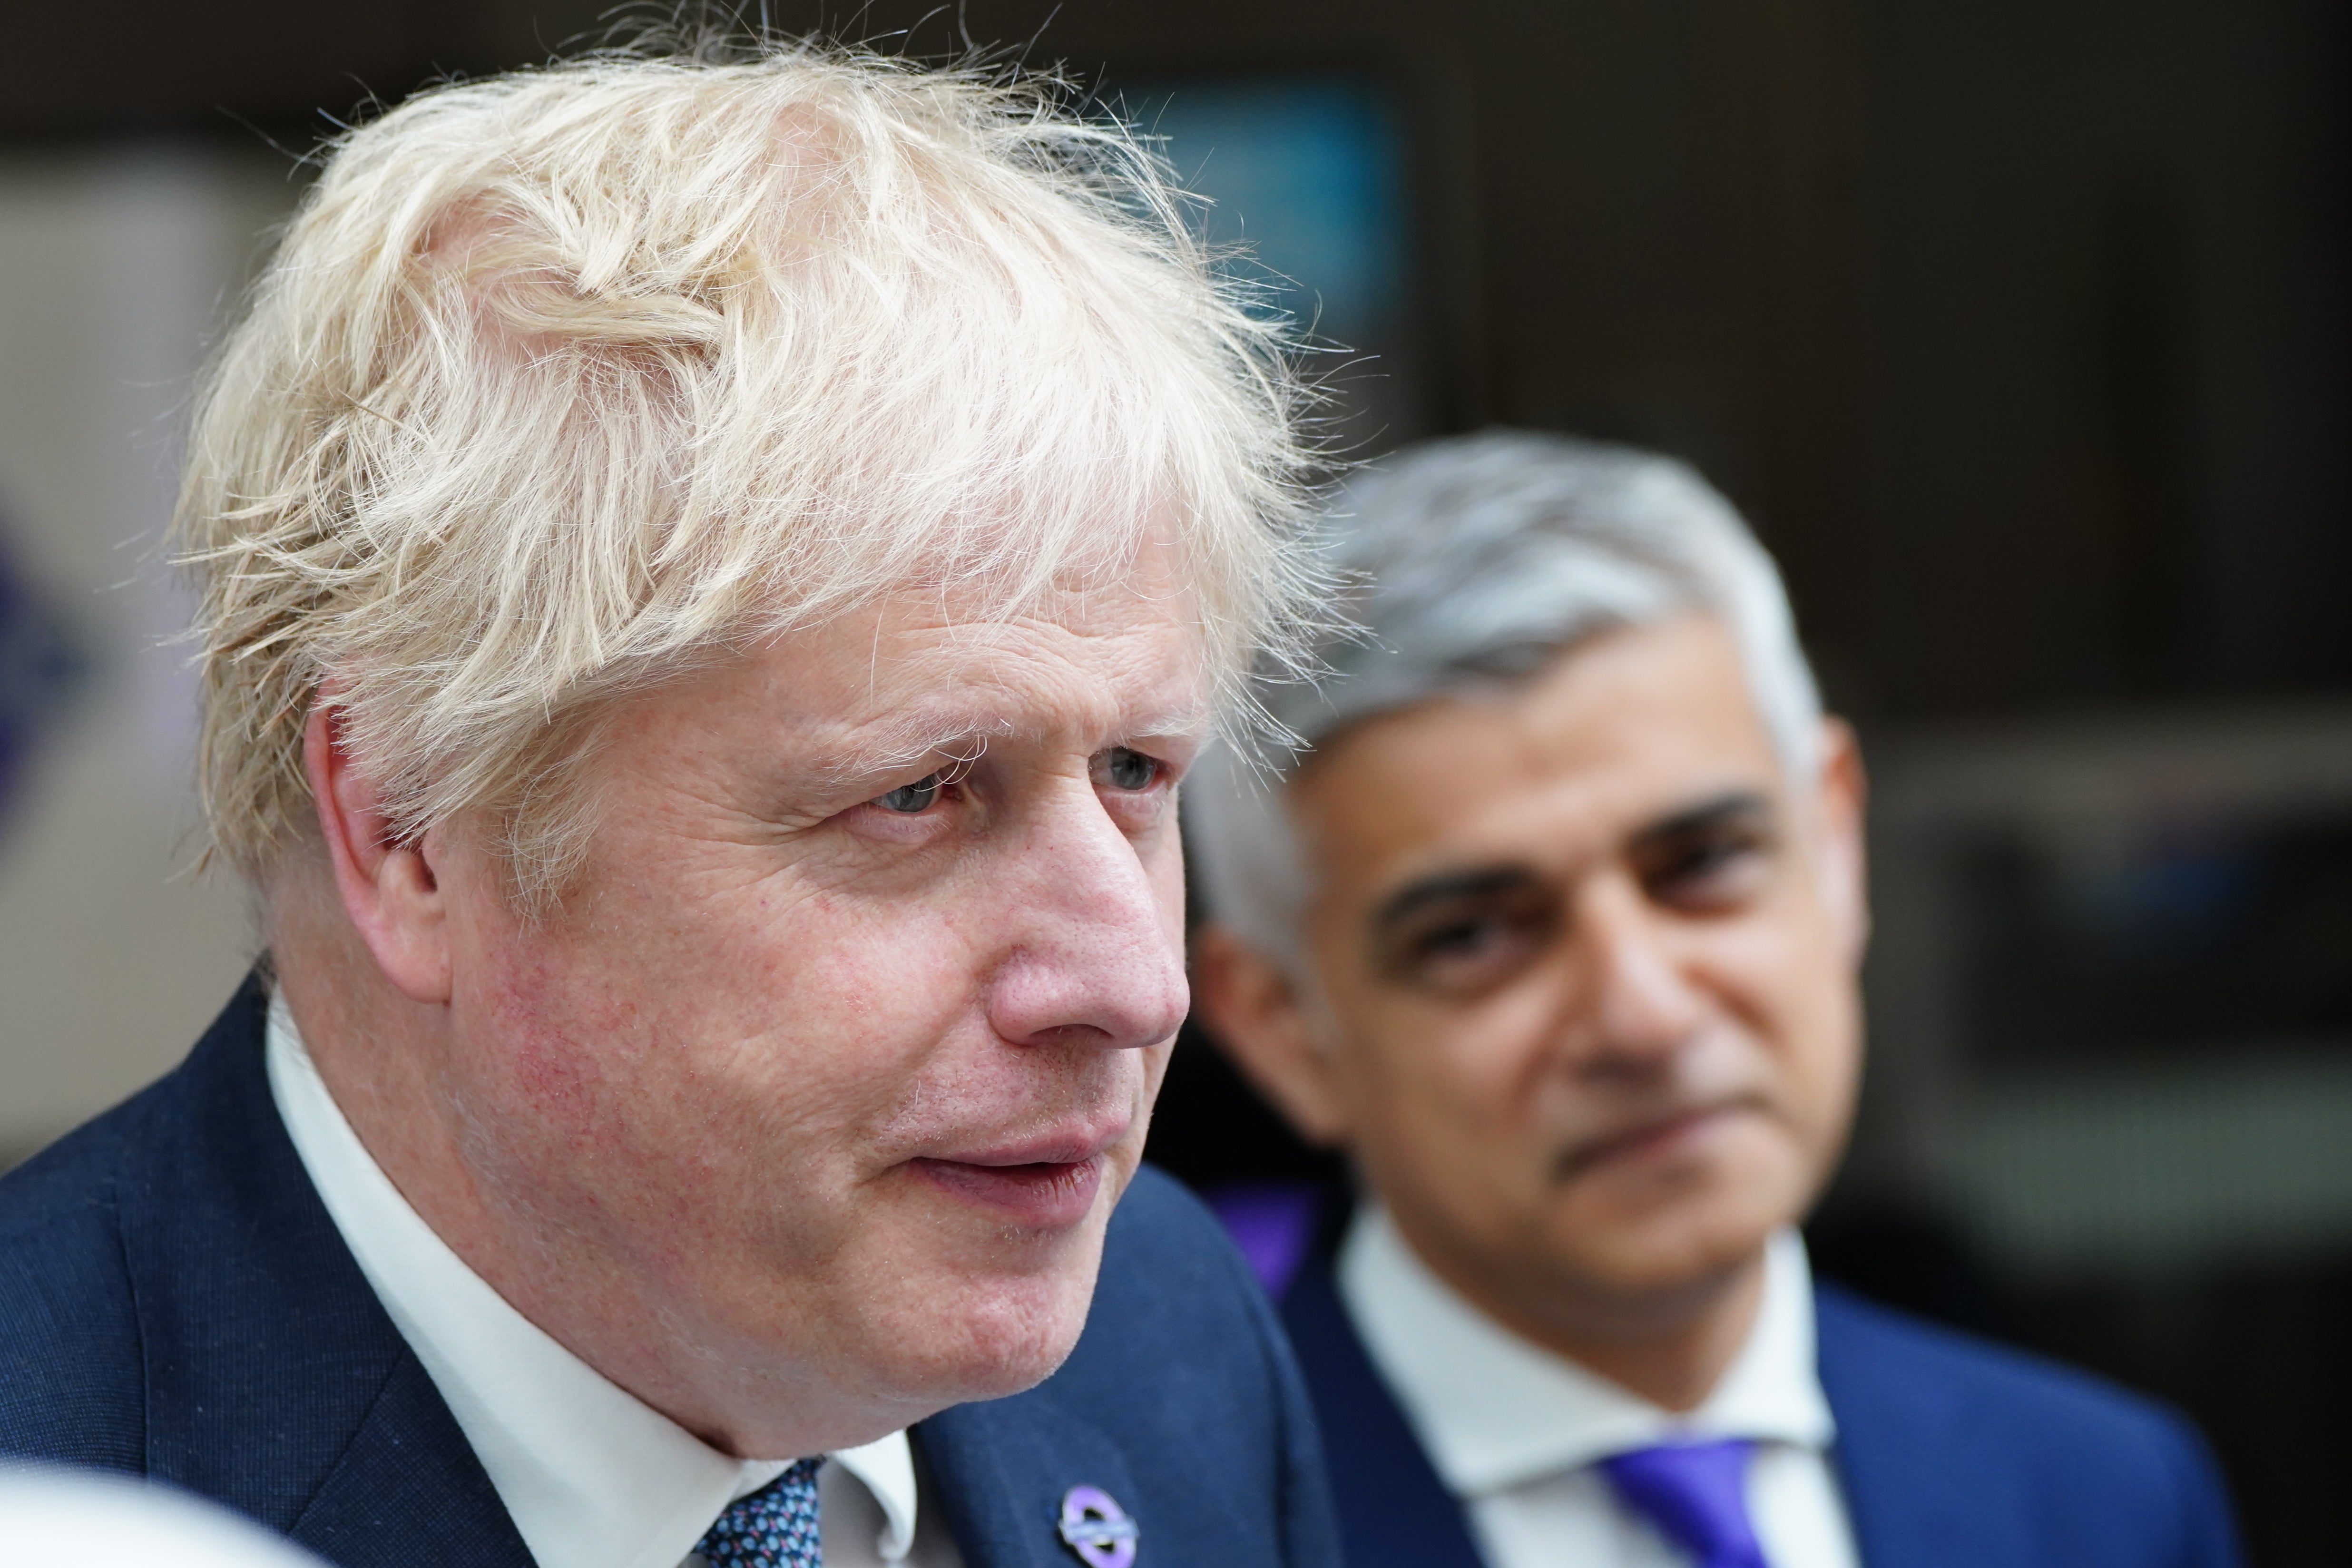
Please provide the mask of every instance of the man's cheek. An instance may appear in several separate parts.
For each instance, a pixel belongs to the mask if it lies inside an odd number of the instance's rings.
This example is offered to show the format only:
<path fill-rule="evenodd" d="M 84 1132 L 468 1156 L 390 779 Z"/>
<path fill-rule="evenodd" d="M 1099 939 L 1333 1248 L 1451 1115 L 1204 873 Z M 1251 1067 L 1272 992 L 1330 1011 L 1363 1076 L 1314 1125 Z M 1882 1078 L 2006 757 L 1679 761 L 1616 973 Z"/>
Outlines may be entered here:
<path fill-rule="evenodd" d="M 1142 1079 L 1139 1102 L 1139 1136 L 1146 1130 L 1171 1060 L 1174 1046 L 1171 1040 L 1141 1052 Z"/>
<path fill-rule="evenodd" d="M 941 985 L 919 964 L 888 963 L 889 954 L 853 953 L 830 954 L 814 974 L 803 973 L 773 998 L 765 1014 L 771 1037 L 784 1043 L 782 1090 L 821 1093 L 826 1084 L 839 1079 L 874 1089 L 887 1083 L 904 1084 L 919 1073 L 964 1010 L 943 998 Z M 966 985 L 955 985 L 947 995 L 969 991 Z"/>

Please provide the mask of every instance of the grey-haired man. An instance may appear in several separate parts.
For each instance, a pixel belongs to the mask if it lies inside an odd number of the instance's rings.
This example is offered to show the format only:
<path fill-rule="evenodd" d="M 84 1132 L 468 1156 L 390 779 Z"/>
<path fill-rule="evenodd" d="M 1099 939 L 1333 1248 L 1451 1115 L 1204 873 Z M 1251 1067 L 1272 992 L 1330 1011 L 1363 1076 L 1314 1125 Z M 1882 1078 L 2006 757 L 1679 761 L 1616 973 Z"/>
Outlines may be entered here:
<path fill-rule="evenodd" d="M 2073 1373 L 1949 1334 L 1814 1285 L 1795 1227 L 1833 1165 L 1848 1127 L 1859 1058 L 1858 966 L 1865 939 L 1860 759 L 1850 730 L 1822 714 L 1774 567 L 1727 502 L 1684 466 L 1640 452 L 1555 437 L 1499 433 L 1424 446 L 1360 479 L 1335 510 L 1330 547 L 1357 586 L 1327 682 L 1276 689 L 1276 712 L 1306 743 L 1261 775 L 1231 760 L 1194 784 L 1189 803 L 1216 917 L 1195 950 L 1196 995 L 1221 1042 L 1306 1137 L 1349 1152 L 1366 1196 L 1340 1248 L 1286 1283 L 1285 1315 L 1315 1392 L 1354 1565 L 1612 1568 L 2227 1564 L 2237 1557 L 2225 1500 L 2200 1440 L 2178 1416 Z"/>

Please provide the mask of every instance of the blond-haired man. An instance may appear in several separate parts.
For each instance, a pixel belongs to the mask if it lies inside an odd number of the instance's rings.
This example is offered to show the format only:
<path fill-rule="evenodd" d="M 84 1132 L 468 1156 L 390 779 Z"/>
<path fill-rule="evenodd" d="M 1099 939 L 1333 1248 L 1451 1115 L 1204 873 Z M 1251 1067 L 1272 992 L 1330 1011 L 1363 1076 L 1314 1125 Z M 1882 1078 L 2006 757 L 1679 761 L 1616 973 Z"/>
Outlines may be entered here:
<path fill-rule="evenodd" d="M 347 136 L 325 164 L 200 401 L 179 529 L 201 601 L 206 795 L 215 849 L 258 891 L 263 961 L 184 1068 L 0 1183 L 0 1452 L 142 1473 L 226 1501 L 339 1563 L 628 1568 L 880 1563 L 1321 1564 L 1328 1550 L 1306 1415 L 1273 1325 L 1210 1222 L 1137 1163 L 1169 1041 L 1186 1008 L 1173 790 L 1245 665 L 1290 616 L 1298 466 L 1278 344 L 1227 296 L 1131 142 L 1004 82 L 794 47 L 712 59 L 614 56 L 428 92 Z"/>

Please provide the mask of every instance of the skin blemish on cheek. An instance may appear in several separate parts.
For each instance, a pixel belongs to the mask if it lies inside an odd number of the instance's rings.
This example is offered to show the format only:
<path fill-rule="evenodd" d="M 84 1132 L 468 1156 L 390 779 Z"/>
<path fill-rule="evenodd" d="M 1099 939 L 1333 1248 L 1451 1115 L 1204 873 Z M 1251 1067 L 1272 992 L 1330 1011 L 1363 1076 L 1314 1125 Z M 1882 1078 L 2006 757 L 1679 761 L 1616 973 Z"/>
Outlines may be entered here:
<path fill-rule="evenodd" d="M 640 1004 L 627 994 L 595 992 L 560 975 L 546 958 L 512 963 L 497 979 L 495 1010 L 501 1026 L 489 1037 L 503 1041 L 503 1058 L 474 1063 L 470 1076 L 492 1085 L 489 1110 L 505 1120 L 526 1119 L 529 1126 L 572 1143 L 593 1142 L 613 1132 L 603 1095 L 608 1060 L 627 1053 L 640 1025 Z M 525 1129 L 510 1126 L 488 1130 L 501 1142 L 515 1140 Z"/>
<path fill-rule="evenodd" d="M 533 1106 L 550 1114 L 551 1121 L 583 1132 L 593 1123 L 593 1097 L 588 1075 L 582 1070 L 580 1051 L 572 1042 L 550 1030 L 535 1028 L 520 1033 L 524 1046 L 514 1065 L 515 1084 Z"/>

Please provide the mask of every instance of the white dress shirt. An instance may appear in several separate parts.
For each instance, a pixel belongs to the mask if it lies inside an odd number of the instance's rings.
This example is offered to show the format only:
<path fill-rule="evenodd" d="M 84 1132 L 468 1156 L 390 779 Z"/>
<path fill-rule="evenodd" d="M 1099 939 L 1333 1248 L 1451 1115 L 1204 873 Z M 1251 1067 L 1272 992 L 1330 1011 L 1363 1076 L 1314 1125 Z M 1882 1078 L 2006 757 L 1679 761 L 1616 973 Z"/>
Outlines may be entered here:
<path fill-rule="evenodd" d="M 1675 1415 L 1502 1328 L 1465 1300 L 1419 1260 L 1382 1209 L 1370 1206 L 1354 1222 L 1339 1260 L 1338 1287 L 1349 1314 L 1445 1485 L 1463 1503 L 1488 1568 L 1687 1568 L 1690 1558 L 1619 1501 L 1595 1460 L 1676 1438 L 1755 1440 L 1748 1483 L 1748 1513 L 1772 1568 L 1856 1568 L 1857 1554 L 1828 1454 L 1835 1428 L 1816 1373 L 1811 1290 L 1801 1239 L 1786 1230 L 1769 1242 L 1762 1304 L 1748 1339 L 1706 1401 L 1688 1414 Z"/>
<path fill-rule="evenodd" d="M 305 1168 L 365 1277 L 448 1406 L 536 1561 L 546 1568 L 686 1568 L 697 1542 L 730 1503 L 770 1483 L 792 1460 L 740 1460 L 719 1451 L 610 1381 L 523 1316 L 452 1251 L 406 1202 L 357 1138 L 319 1075 L 280 996 L 272 998 L 266 1058 L 272 1095 Z M 935 1515 L 919 1516 L 911 1447 L 903 1430 L 864 1447 L 829 1454 L 818 1475 L 824 1561 L 829 1568 L 960 1568 L 960 1554 Z"/>

